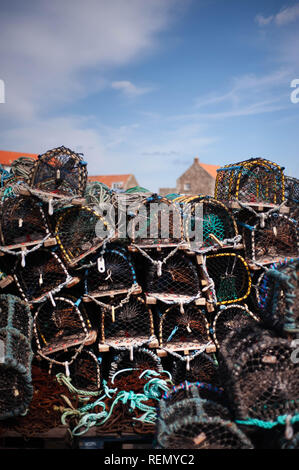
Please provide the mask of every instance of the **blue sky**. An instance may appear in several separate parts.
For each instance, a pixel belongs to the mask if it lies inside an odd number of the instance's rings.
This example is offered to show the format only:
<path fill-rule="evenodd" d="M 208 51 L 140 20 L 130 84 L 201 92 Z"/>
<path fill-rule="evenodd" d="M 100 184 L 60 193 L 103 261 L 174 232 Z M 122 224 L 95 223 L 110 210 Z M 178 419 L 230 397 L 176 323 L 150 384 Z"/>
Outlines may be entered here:
<path fill-rule="evenodd" d="M 202 162 L 221 165 L 257 156 L 267 158 L 284 166 L 286 174 L 299 177 L 299 156 L 298 147 L 299 105 L 291 102 L 291 81 L 299 78 L 299 1 L 209 0 L 55 0 L 48 2 L 41 0 L 1 0 L 0 11 L 0 79 L 5 81 L 5 103 L 0 104 L 0 149 L 41 153 L 53 147 L 64 145 L 83 153 L 88 163 L 89 174 L 134 173 L 140 185 L 155 191 L 160 187 L 171 187 L 197 155 Z"/>

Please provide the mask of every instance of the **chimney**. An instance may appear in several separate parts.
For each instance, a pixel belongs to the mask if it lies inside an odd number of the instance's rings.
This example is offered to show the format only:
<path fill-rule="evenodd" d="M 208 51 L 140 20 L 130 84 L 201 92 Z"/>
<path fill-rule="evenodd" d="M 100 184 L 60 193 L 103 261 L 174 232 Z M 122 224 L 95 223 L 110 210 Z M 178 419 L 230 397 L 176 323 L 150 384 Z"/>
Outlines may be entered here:
<path fill-rule="evenodd" d="M 199 164 L 199 158 L 197 157 L 194 158 L 194 163 L 197 164 Z"/>

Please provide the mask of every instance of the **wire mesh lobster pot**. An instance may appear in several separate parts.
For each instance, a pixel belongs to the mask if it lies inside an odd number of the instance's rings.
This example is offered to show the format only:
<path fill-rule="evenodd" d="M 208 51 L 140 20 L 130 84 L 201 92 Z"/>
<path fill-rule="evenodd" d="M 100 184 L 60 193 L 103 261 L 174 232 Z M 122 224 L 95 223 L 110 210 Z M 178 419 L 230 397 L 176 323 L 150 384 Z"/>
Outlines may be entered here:
<path fill-rule="evenodd" d="M 284 417 L 289 416 L 293 419 L 298 419 L 299 401 L 299 381 L 298 366 L 292 355 L 294 350 L 289 340 L 260 333 L 241 340 L 237 346 L 237 335 L 235 335 L 235 344 L 229 354 L 223 354 L 220 363 L 224 362 L 224 369 L 226 377 L 224 381 L 226 390 L 237 422 L 243 425 L 252 425 L 267 428 L 267 423 L 284 424 Z M 232 343 L 228 337 L 226 350 L 230 348 Z"/>
<path fill-rule="evenodd" d="M 97 181 L 88 182 L 85 189 L 84 196 L 85 201 L 88 206 L 97 208 L 101 203 L 110 203 L 113 192 L 109 187 L 102 183 Z"/>
<path fill-rule="evenodd" d="M 165 245 L 169 246 L 178 244 L 184 240 L 183 225 L 180 211 L 176 204 L 164 197 L 154 195 L 145 199 L 135 210 L 129 226 L 129 235 L 133 244 L 141 246 L 148 246 Z"/>
<path fill-rule="evenodd" d="M 210 402 L 207 406 L 203 405 L 204 410 L 199 414 L 195 416 L 185 416 L 168 425 L 161 420 L 157 437 L 157 441 L 161 449 L 253 449 L 253 445 L 247 437 L 233 422 L 228 419 L 224 419 L 216 414 L 217 411 Z"/>
<path fill-rule="evenodd" d="M 217 305 L 222 305 L 244 301 L 249 295 L 251 291 L 251 278 L 249 268 L 247 263 L 243 257 L 234 253 L 218 253 L 218 254 L 206 256 L 206 267 L 209 278 L 213 280 L 214 286 L 214 290 L 217 301 L 216 302 Z"/>
<path fill-rule="evenodd" d="M 9 294 L 0 296 L 0 309 L 1 313 L 0 318 L 0 421 L 11 417 L 18 416 L 26 411 L 33 397 L 33 391 L 31 369 L 33 354 L 31 347 L 32 331 L 32 322 L 30 310 L 27 304 L 17 297 Z"/>
<path fill-rule="evenodd" d="M 232 331 L 236 332 L 242 328 L 248 325 L 254 325 L 260 321 L 260 319 L 248 309 L 247 305 L 231 304 L 232 305 L 222 306 L 216 314 L 213 321 L 212 332 L 213 339 L 215 344 L 218 349 L 220 349 L 222 344 L 225 339 L 230 333 Z"/>
<path fill-rule="evenodd" d="M 1 221 L 0 226 L 1 232 L 1 241 L 4 246 L 7 246 L 21 244 L 32 244 L 42 242 L 50 233 L 48 223 L 42 207 L 34 198 L 19 196 L 9 197 L 4 199 L 1 206 Z"/>
<path fill-rule="evenodd" d="M 186 350 L 198 348 L 208 344 L 211 340 L 209 329 L 209 324 L 203 311 L 198 307 L 193 304 L 187 306 L 183 314 L 178 306 L 172 306 L 166 309 L 166 310 L 161 316 L 159 324 L 159 343 L 161 348 L 164 348 L 170 351 L 175 350 Z"/>
<path fill-rule="evenodd" d="M 45 249 L 39 249 L 26 255 L 26 262 L 25 266 L 22 266 L 22 261 L 18 260 L 13 269 L 13 275 L 18 289 L 23 299 L 31 303 L 43 301 L 46 297 L 52 298 L 53 294 L 58 292 L 72 281 L 72 278 L 61 260 L 55 252 Z"/>
<path fill-rule="evenodd" d="M 261 158 L 255 158 L 227 165 L 217 170 L 217 174 L 215 186 L 215 199 L 226 203 L 235 200 L 245 203 L 281 204 L 285 198 L 285 180 L 283 171 L 284 169 L 275 163 Z"/>
<path fill-rule="evenodd" d="M 161 360 L 157 354 L 153 351 L 147 348 L 142 347 L 138 347 L 134 352 L 133 359 L 131 356 L 130 351 L 126 350 L 118 352 L 118 354 L 113 357 L 109 370 L 108 374 L 108 378 L 111 382 L 118 371 L 126 371 L 127 369 L 129 375 L 131 370 L 138 370 L 141 372 L 148 370 L 155 371 L 159 373 L 163 372 L 163 368 Z"/>
<path fill-rule="evenodd" d="M 125 293 L 132 289 L 140 291 L 134 266 L 130 257 L 126 250 L 114 248 L 110 248 L 105 250 L 104 254 L 100 256 L 98 254 L 92 257 L 89 261 L 89 265 L 85 268 L 84 275 L 85 294 L 91 297 L 97 297 L 106 296 L 110 293 L 118 294 Z"/>
<path fill-rule="evenodd" d="M 204 352 L 197 354 L 196 351 L 188 356 L 183 356 L 179 357 L 175 356 L 171 369 L 172 382 L 175 384 L 179 384 L 186 380 L 191 383 L 196 382 L 201 382 L 208 383 L 213 385 L 220 386 L 218 366 L 215 360 L 211 355 Z"/>
<path fill-rule="evenodd" d="M 298 450 L 299 448 L 299 432 L 298 432 L 290 439 L 281 439 L 280 448 L 285 450 L 288 449 Z"/>
<path fill-rule="evenodd" d="M 47 300 L 38 306 L 34 318 L 33 326 L 34 330 L 34 336 L 37 348 L 37 353 L 46 359 L 58 351 L 77 348 L 81 345 L 85 345 L 92 344 L 96 339 L 96 334 L 93 330 L 89 319 L 82 302 L 78 301 L 71 297 L 55 296 L 51 300 Z"/>
<path fill-rule="evenodd" d="M 73 206 L 63 211 L 57 222 L 55 229 L 55 236 L 64 258 L 68 264 L 73 265 L 102 246 L 105 240 L 111 235 L 109 226 L 105 218 L 89 207 L 77 207 Z"/>
<path fill-rule="evenodd" d="M 277 258 L 284 259 L 287 257 L 299 257 L 299 252 L 298 223 L 293 219 L 291 219 L 284 215 L 275 212 L 268 215 L 266 214 L 265 220 L 260 220 L 250 229 L 251 235 L 249 243 L 245 243 L 246 253 L 247 257 L 251 258 L 255 262 L 262 264 L 274 262 Z"/>
<path fill-rule="evenodd" d="M 151 310 L 140 296 L 135 298 L 131 298 L 117 309 L 112 309 L 102 308 L 101 319 L 101 326 L 100 343 L 116 349 L 129 349 L 132 358 L 134 348 L 151 343 L 155 338 L 154 330 L 153 315 Z"/>
<path fill-rule="evenodd" d="M 299 180 L 296 178 L 288 176 L 285 176 L 285 194 L 286 204 L 290 207 L 295 206 L 296 208 L 299 202 Z"/>
<path fill-rule="evenodd" d="M 80 196 L 84 194 L 87 178 L 87 166 L 81 155 L 63 146 L 49 150 L 45 154 L 39 155 L 32 169 L 29 180 L 29 186 L 35 189 L 50 193 L 55 193 L 56 195 L 71 196 Z"/>
<path fill-rule="evenodd" d="M 299 330 L 298 290 L 299 262 L 299 258 L 287 260 L 272 264 L 266 271 L 261 274 L 257 282 L 256 291 L 257 301 L 261 316 L 264 322 L 267 326 L 276 330 L 280 333 L 284 331 L 297 333 Z"/>
<path fill-rule="evenodd" d="M 188 303 L 202 296 L 200 288 L 200 284 L 198 272 L 195 263 L 191 260 L 182 252 L 177 252 L 170 257 L 164 263 L 165 253 L 161 253 L 157 252 L 154 262 L 149 263 L 146 269 L 145 285 L 144 289 L 147 295 L 165 303 L 172 303 L 183 304 Z"/>
<path fill-rule="evenodd" d="M 186 380 L 178 385 L 174 385 L 169 391 L 165 392 L 161 399 L 165 401 L 168 407 L 187 399 L 204 399 L 212 401 L 222 405 L 226 406 L 226 397 L 223 388 L 218 386 L 203 382 L 189 382 Z"/>
<path fill-rule="evenodd" d="M 91 347 L 84 345 L 84 347 L 74 354 L 74 349 L 70 348 L 69 350 L 56 352 L 50 356 L 53 361 L 49 363 L 49 372 L 52 376 L 56 376 L 57 374 L 65 371 L 67 363 L 67 373 L 73 387 L 79 392 L 86 392 L 98 395 L 101 387 L 101 366 L 98 359 L 91 348 Z"/>
<path fill-rule="evenodd" d="M 183 213 L 184 223 L 184 231 L 187 242 L 191 245 L 193 250 L 199 252 L 204 252 L 216 250 L 224 247 L 237 245 L 241 238 L 239 234 L 235 218 L 224 204 L 209 196 L 193 196 L 182 200 L 181 205 Z"/>

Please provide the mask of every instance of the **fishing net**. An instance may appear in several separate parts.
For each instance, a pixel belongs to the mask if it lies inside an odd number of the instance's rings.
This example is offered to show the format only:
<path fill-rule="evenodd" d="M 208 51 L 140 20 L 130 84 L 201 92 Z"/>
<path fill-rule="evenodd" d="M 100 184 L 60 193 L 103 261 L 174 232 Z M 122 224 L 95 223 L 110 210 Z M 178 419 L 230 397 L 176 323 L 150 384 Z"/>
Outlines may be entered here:
<path fill-rule="evenodd" d="M 53 377 L 64 372 L 67 364 L 67 369 L 68 375 L 64 377 L 71 385 L 71 389 L 80 394 L 93 394 L 100 395 L 101 379 L 101 366 L 99 360 L 89 346 L 84 345 L 83 349 L 80 349 L 78 354 L 74 354 L 74 349 L 70 348 L 69 350 L 56 352 L 51 355 L 52 362 L 49 363 L 49 372 Z"/>
<path fill-rule="evenodd" d="M 145 283 L 145 293 L 149 296 L 166 303 L 175 303 L 182 304 L 191 302 L 197 298 L 201 297 L 199 278 L 196 264 L 182 252 L 176 252 L 170 257 L 161 252 L 153 254 L 153 258 L 146 268 Z"/>
<path fill-rule="evenodd" d="M 151 309 L 147 306 L 142 298 L 139 297 L 135 298 L 131 298 L 119 308 L 111 311 L 104 308 L 102 308 L 101 319 L 101 326 L 100 343 L 108 345 L 116 349 L 129 349 L 131 353 L 131 357 L 133 357 L 133 349 L 137 347 L 150 343 L 155 338 L 154 331 L 153 315 Z"/>
<path fill-rule="evenodd" d="M 63 211 L 57 222 L 55 230 L 55 235 L 63 256 L 67 263 L 73 265 L 77 263 L 83 258 L 97 249 L 102 246 L 111 234 L 109 231 L 109 227 L 104 217 L 88 207 L 77 207 L 73 206 Z"/>
<path fill-rule="evenodd" d="M 225 387 L 238 423 L 250 426 L 259 426 L 265 429 L 270 429 L 276 425 L 287 423 L 286 418 L 290 417 L 292 422 L 296 422 L 299 417 L 299 382 L 298 365 L 292 358 L 293 349 L 291 344 L 287 339 L 271 337 L 267 334 L 253 334 L 243 341 L 239 339 L 239 346 L 235 345 L 232 351 L 228 354 L 224 353 L 220 362 L 224 359 L 226 380 Z"/>
<path fill-rule="evenodd" d="M 2 201 L 0 226 L 1 232 L 1 241 L 4 246 L 16 245 L 20 244 L 31 245 L 39 242 L 43 242 L 50 232 L 45 214 L 40 204 L 33 198 L 19 196 L 6 198 Z"/>
<path fill-rule="evenodd" d="M 250 324 L 256 325 L 255 324 L 260 321 L 258 317 L 251 312 L 246 305 L 232 304 L 234 305 L 222 306 L 214 317 L 212 331 L 213 339 L 218 349 L 221 348 L 222 343 L 232 330 L 235 332 Z"/>
<path fill-rule="evenodd" d="M 59 292 L 62 288 L 70 283 L 72 279 L 61 260 L 56 253 L 45 249 L 40 249 L 26 255 L 26 262 L 25 267 L 20 260 L 14 265 L 13 274 L 17 287 L 24 300 L 28 302 L 38 302 L 44 300 L 47 296 L 51 298 L 53 294 Z"/>
<path fill-rule="evenodd" d="M 202 382 L 189 382 L 186 380 L 180 384 L 172 386 L 168 391 L 164 393 L 161 399 L 165 400 L 167 408 L 176 403 L 180 403 L 183 399 L 184 400 L 192 398 L 209 400 L 218 403 L 218 404 L 226 406 L 226 397 L 223 388 L 208 383 Z"/>
<path fill-rule="evenodd" d="M 36 311 L 33 324 L 34 332 L 34 337 L 36 342 L 38 354 L 50 361 L 53 353 L 63 350 L 65 351 L 71 348 L 77 352 L 79 345 L 89 344 L 95 341 L 95 337 L 88 317 L 82 303 L 76 302 L 74 298 L 61 297 L 55 296 L 39 305 Z"/>
<path fill-rule="evenodd" d="M 128 229 L 129 235 L 134 245 L 144 246 L 175 245 L 183 241 L 184 237 L 182 220 L 179 208 L 171 201 L 166 198 L 156 195 L 154 195 L 143 200 L 133 213 L 133 217 L 129 224 Z"/>
<path fill-rule="evenodd" d="M 161 316 L 159 324 L 159 346 L 170 351 L 179 350 L 197 349 L 208 344 L 211 340 L 209 332 L 209 324 L 203 311 L 198 307 L 193 304 L 186 306 L 183 314 L 178 306 L 172 306 L 166 309 L 166 310 Z"/>
<path fill-rule="evenodd" d="M 96 182 L 88 182 L 85 189 L 84 196 L 85 201 L 87 206 L 98 208 L 97 207 L 104 203 L 110 203 L 113 193 L 111 189 L 103 183 L 95 181 Z"/>
<path fill-rule="evenodd" d="M 91 297 L 98 297 L 107 296 L 112 293 L 115 294 L 120 294 L 128 292 L 133 286 L 135 291 L 138 289 L 137 278 L 134 266 L 130 257 L 126 250 L 109 248 L 105 250 L 104 254 L 102 256 L 96 255 L 89 260 L 89 264 L 86 264 L 84 268 L 84 278 L 85 294 Z"/>
<path fill-rule="evenodd" d="M 133 359 L 128 350 L 120 351 L 117 355 L 113 357 L 109 370 L 108 376 L 108 380 L 112 380 L 114 376 L 118 371 L 126 371 L 129 375 L 132 370 L 137 370 L 141 372 L 148 370 L 155 371 L 160 373 L 164 370 L 160 359 L 155 352 L 146 348 L 138 347 L 134 352 Z M 123 372 L 123 376 L 127 374 Z"/>
<path fill-rule="evenodd" d="M 261 220 L 254 226 L 251 232 L 251 240 L 250 247 L 247 246 L 247 254 L 252 260 L 261 264 L 274 262 L 276 258 L 296 257 L 299 255 L 298 242 L 298 229 L 297 222 L 285 216 L 285 215 L 274 212 L 266 215 L 264 222 Z"/>
<path fill-rule="evenodd" d="M 227 165 L 217 170 L 217 174 L 215 186 L 215 199 L 225 202 L 236 200 L 247 203 L 281 204 L 284 200 L 285 184 L 284 179 L 283 168 L 272 162 L 261 158 L 255 158 L 248 160 L 233 164 Z"/>
<path fill-rule="evenodd" d="M 288 449 L 298 450 L 299 448 L 299 432 L 298 432 L 290 439 L 281 439 L 281 444 L 280 442 L 281 447 L 280 448 L 285 450 Z"/>
<path fill-rule="evenodd" d="M 86 162 L 84 162 L 81 155 L 63 146 L 48 151 L 45 153 L 39 156 L 32 169 L 30 176 L 29 187 L 46 192 L 57 194 L 55 195 L 72 196 L 83 195 L 86 186 L 87 176 L 87 171 Z"/>
<path fill-rule="evenodd" d="M 208 275 L 214 282 L 214 288 L 217 301 L 217 305 L 222 305 L 244 301 L 249 296 L 251 289 L 251 278 L 249 268 L 243 257 L 234 253 L 223 253 L 219 254 L 206 256 L 206 267 Z"/>
<path fill-rule="evenodd" d="M 268 269 L 260 275 L 256 287 L 256 291 L 258 304 L 263 320 L 267 326 L 275 329 L 280 333 L 284 330 L 288 332 L 299 332 L 298 286 L 299 264 L 299 258 L 289 260 L 283 261 L 270 265 Z"/>
<path fill-rule="evenodd" d="M 157 436 L 157 441 L 160 447 L 164 449 L 253 449 L 253 445 L 247 437 L 233 422 L 228 419 L 224 419 L 217 414 L 217 410 L 212 403 L 208 403 L 207 407 L 203 404 L 201 412 L 195 416 L 189 415 L 182 417 L 171 424 L 166 424 L 160 420 L 159 432 Z"/>
<path fill-rule="evenodd" d="M 218 370 L 218 365 L 215 359 L 210 355 L 204 352 L 197 355 L 195 354 L 188 356 L 180 356 L 176 355 L 173 361 L 172 368 L 170 369 L 173 383 L 178 385 L 186 380 L 191 383 L 196 382 L 203 382 L 219 386 L 220 382 Z"/>
<path fill-rule="evenodd" d="M 205 252 L 218 249 L 229 246 L 234 246 L 239 242 L 241 238 L 238 233 L 236 221 L 234 217 L 229 211 L 225 205 L 211 197 L 207 196 L 193 196 L 183 200 L 180 204 L 182 208 L 184 223 L 184 230 L 186 239 L 194 251 L 201 252 Z"/>
<path fill-rule="evenodd" d="M 30 310 L 27 304 L 17 297 L 9 294 L 0 296 L 0 397 L 0 420 L 19 415 L 26 411 L 31 401 L 33 394 L 33 390 L 31 372 L 31 366 L 33 355 L 31 347 L 32 333 L 32 322 Z"/>

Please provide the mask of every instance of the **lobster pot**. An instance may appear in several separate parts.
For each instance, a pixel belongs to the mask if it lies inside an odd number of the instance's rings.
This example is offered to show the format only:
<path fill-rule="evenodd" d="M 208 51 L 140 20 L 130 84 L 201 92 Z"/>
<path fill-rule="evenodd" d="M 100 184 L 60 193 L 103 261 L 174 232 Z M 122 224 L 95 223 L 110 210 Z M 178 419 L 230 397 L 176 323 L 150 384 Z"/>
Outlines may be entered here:
<path fill-rule="evenodd" d="M 75 355 L 72 347 L 70 350 L 56 352 L 50 356 L 56 362 L 50 362 L 49 372 L 52 376 L 56 376 L 58 373 L 65 372 L 65 368 L 67 363 L 67 372 L 71 381 L 72 386 L 81 392 L 96 393 L 100 391 L 101 383 L 101 366 L 95 354 L 87 345 Z"/>
<path fill-rule="evenodd" d="M 208 383 L 202 382 L 189 382 L 186 380 L 178 385 L 174 385 L 168 392 L 165 392 L 162 398 L 165 402 L 167 407 L 169 407 L 176 403 L 180 402 L 187 399 L 204 399 L 219 403 L 220 404 L 224 404 L 226 399 L 223 388 Z"/>
<path fill-rule="evenodd" d="M 92 182 L 88 182 L 85 189 L 84 196 L 85 201 L 87 206 L 93 207 L 95 208 L 104 203 L 108 205 L 111 201 L 112 195 L 112 191 L 109 187 L 102 183 L 97 181 Z"/>
<path fill-rule="evenodd" d="M 135 269 L 131 260 L 126 251 L 117 249 L 107 249 L 103 256 L 95 255 L 91 261 L 91 268 L 87 267 L 85 271 L 85 294 L 96 297 L 109 295 L 109 292 L 118 293 L 124 293 L 131 289 L 131 288 L 138 287 Z"/>
<path fill-rule="evenodd" d="M 32 157 L 26 157 L 22 156 L 14 160 L 11 164 L 10 170 L 14 177 L 14 181 L 28 183 L 29 181 L 30 176 L 31 172 L 36 160 Z"/>
<path fill-rule="evenodd" d="M 129 225 L 129 236 L 134 244 L 141 246 L 154 246 L 158 244 L 175 245 L 183 241 L 183 225 L 180 211 L 176 204 L 164 197 L 153 195 L 142 202 L 133 213 L 133 217 Z"/>
<path fill-rule="evenodd" d="M 285 186 L 283 168 L 273 162 L 260 158 L 254 158 L 237 163 L 227 165 L 217 170 L 217 174 L 215 186 L 215 199 L 226 203 L 236 200 L 245 203 L 281 204 L 285 198 Z"/>
<path fill-rule="evenodd" d="M 263 335 L 250 342 L 235 348 L 233 357 L 225 357 L 227 378 L 225 385 L 236 419 L 240 424 L 249 425 L 263 423 L 271 422 L 283 424 L 280 420 L 287 415 L 291 417 L 298 415 L 299 407 L 299 383 L 298 364 L 292 360 L 294 349 L 288 340 Z"/>
<path fill-rule="evenodd" d="M 299 448 L 299 432 L 297 432 L 293 437 L 292 439 L 281 439 L 281 441 L 280 448 L 285 450 L 288 449 L 298 450 Z"/>
<path fill-rule="evenodd" d="M 95 211 L 88 207 L 83 207 L 73 206 L 63 211 L 58 219 L 55 229 L 55 235 L 65 261 L 70 265 L 75 264 L 85 257 L 93 252 L 100 247 L 109 235 L 109 226 L 105 219 Z"/>
<path fill-rule="evenodd" d="M 110 366 L 108 376 L 109 380 L 114 382 L 113 377 L 120 371 L 127 371 L 128 375 L 132 370 L 139 370 L 141 374 L 143 371 L 150 370 L 159 373 L 163 372 L 163 368 L 161 360 L 154 351 L 142 347 L 138 347 L 134 352 L 133 359 L 130 355 L 130 351 L 126 350 L 118 352 L 118 354 L 113 357 Z M 124 376 L 125 372 L 121 375 Z"/>
<path fill-rule="evenodd" d="M 159 339 L 160 347 L 166 348 L 170 351 L 175 350 L 186 350 L 199 348 L 211 341 L 209 330 L 209 325 L 204 313 L 202 312 L 200 308 L 192 304 L 186 307 L 183 314 L 178 306 L 174 306 L 167 308 L 160 318 L 159 327 Z"/>
<path fill-rule="evenodd" d="M 265 324 L 281 333 L 283 330 L 291 332 L 296 332 L 299 328 L 299 308 L 298 304 L 299 288 L 298 284 L 299 268 L 299 258 L 272 264 L 267 271 L 261 274 L 258 280 L 256 290 L 258 305 L 261 313 L 260 314 Z"/>
<path fill-rule="evenodd" d="M 198 355 L 194 354 L 193 356 L 181 356 L 181 358 L 175 357 L 171 368 L 172 382 L 175 384 L 179 384 L 186 380 L 191 383 L 196 382 L 203 382 L 219 386 L 220 382 L 219 381 L 218 367 L 214 359 L 209 355 L 204 352 Z"/>
<path fill-rule="evenodd" d="M 251 289 L 251 278 L 249 268 L 243 257 L 234 253 L 222 253 L 220 254 L 206 256 L 206 267 L 209 278 L 213 279 L 215 295 L 217 300 L 216 305 L 222 305 L 244 301 L 249 296 Z"/>
<path fill-rule="evenodd" d="M 18 260 L 14 268 L 13 273 L 18 289 L 23 299 L 29 302 L 39 302 L 43 300 L 47 297 L 51 298 L 53 294 L 60 291 L 63 287 L 69 283 L 72 279 L 61 260 L 56 253 L 45 249 L 40 249 L 26 255 L 26 262 L 25 266 L 22 266 L 22 260 Z"/>
<path fill-rule="evenodd" d="M 114 309 L 102 308 L 101 327 L 101 335 L 100 340 L 102 344 L 105 344 L 116 349 L 130 349 L 132 358 L 133 354 L 133 348 L 135 347 L 144 345 L 151 342 L 154 337 L 154 331 L 153 316 L 152 312 L 141 298 L 131 298 L 128 302 L 124 303 L 121 307 L 114 310 Z"/>
<path fill-rule="evenodd" d="M 219 416 L 209 416 L 209 414 L 204 413 L 194 416 L 187 415 L 180 419 L 169 425 L 162 425 L 157 439 L 160 448 L 165 449 L 253 449 L 253 445 L 242 431 L 230 420 L 224 419 Z"/>
<path fill-rule="evenodd" d="M 288 176 L 286 176 L 285 179 L 285 197 L 287 206 L 291 207 L 293 206 L 297 206 L 299 202 L 299 180 L 296 178 Z"/>
<path fill-rule="evenodd" d="M 74 346 L 77 347 L 82 344 L 89 344 L 95 340 L 89 319 L 82 304 L 72 298 L 56 296 L 49 300 L 45 301 L 37 308 L 34 319 L 34 335 L 37 347 L 37 352 L 41 355 L 46 357 L 58 351 L 67 349 Z"/>
<path fill-rule="evenodd" d="M 188 199 L 181 203 L 184 216 L 185 238 L 195 251 L 200 252 L 206 252 L 220 249 L 226 246 L 234 246 L 241 238 L 238 233 L 238 230 L 235 218 L 229 211 L 225 205 L 211 197 L 207 196 L 197 196 Z"/>
<path fill-rule="evenodd" d="M 0 399 L 0 420 L 20 415 L 26 411 L 33 397 L 33 391 L 31 371 L 31 366 L 33 355 L 31 347 L 32 331 L 32 321 L 28 305 L 20 299 L 12 295 L 1 295 L 0 298 Z"/>
<path fill-rule="evenodd" d="M 45 214 L 40 204 L 34 198 L 19 196 L 5 198 L 1 207 L 1 221 L 0 225 L 1 233 L 1 242 L 3 246 L 16 245 L 21 243 L 32 244 L 42 242 L 45 238 L 50 233 Z"/>
<path fill-rule="evenodd" d="M 231 305 L 221 307 L 215 316 L 213 322 L 212 332 L 213 338 L 217 348 L 220 349 L 222 344 L 225 339 L 230 333 L 232 331 L 236 332 L 242 328 L 248 325 L 254 325 L 260 321 L 258 317 L 251 312 L 246 305 L 231 304 Z"/>
<path fill-rule="evenodd" d="M 199 276 L 196 265 L 186 255 L 181 252 L 177 252 L 169 258 L 164 263 L 162 258 L 166 258 L 165 253 L 161 254 L 157 253 L 155 259 L 156 263 L 150 263 L 146 269 L 145 290 L 147 295 L 155 298 L 165 303 L 172 303 L 183 304 L 188 303 L 201 296 Z"/>
<path fill-rule="evenodd" d="M 273 213 L 266 216 L 264 223 L 260 221 L 252 228 L 250 245 L 246 244 L 246 252 L 248 257 L 261 264 L 274 262 L 277 258 L 284 259 L 287 257 L 298 257 L 299 255 L 298 242 L 299 244 L 297 222 L 281 214 Z"/>
<path fill-rule="evenodd" d="M 80 196 L 84 194 L 87 178 L 87 169 L 86 162 L 83 161 L 82 156 L 63 146 L 48 151 L 41 155 L 39 155 L 31 171 L 29 182 L 30 187 L 42 191 L 64 196 Z"/>

